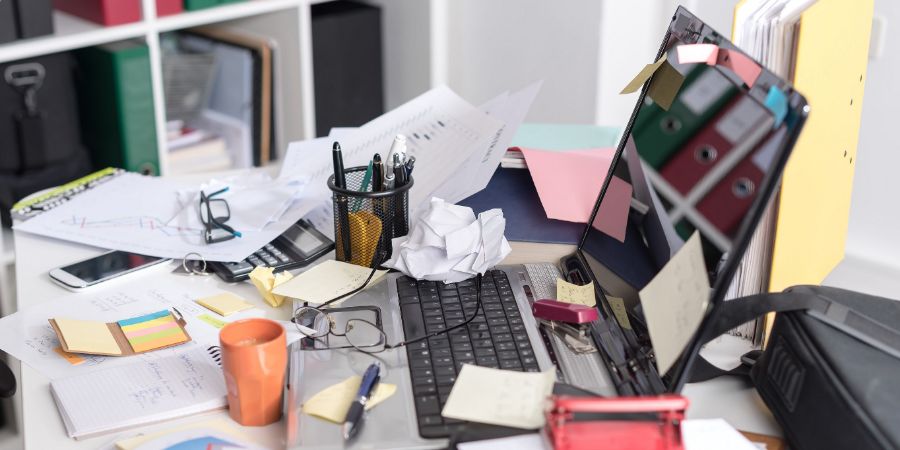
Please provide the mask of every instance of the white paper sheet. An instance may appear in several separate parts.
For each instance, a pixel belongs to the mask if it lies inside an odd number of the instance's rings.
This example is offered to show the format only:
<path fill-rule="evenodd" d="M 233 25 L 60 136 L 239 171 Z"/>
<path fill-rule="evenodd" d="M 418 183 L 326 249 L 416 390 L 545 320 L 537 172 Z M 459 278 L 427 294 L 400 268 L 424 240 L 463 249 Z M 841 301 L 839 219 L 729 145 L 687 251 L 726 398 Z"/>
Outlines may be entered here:
<path fill-rule="evenodd" d="M 229 322 L 243 318 L 263 316 L 263 311 L 255 308 L 236 313 L 225 318 L 215 315 L 194 300 L 223 292 L 206 282 L 205 277 L 171 276 L 168 272 L 161 272 L 129 283 L 91 293 L 73 293 L 40 303 L 0 319 L 0 348 L 52 379 L 119 365 L 137 360 L 151 360 L 184 352 L 196 347 L 204 349 L 217 344 L 219 329 L 198 317 L 208 313 L 221 322 Z M 186 328 L 192 339 L 189 343 L 169 348 L 128 357 L 109 357 L 90 355 L 81 355 L 86 361 L 78 365 L 72 365 L 54 351 L 59 342 L 48 321 L 51 317 L 112 322 L 175 307 L 182 313 L 187 323 Z"/>
<path fill-rule="evenodd" d="M 192 252 L 200 253 L 206 261 L 238 261 L 248 256 L 278 236 L 310 211 L 316 205 L 301 200 L 307 197 L 305 193 L 288 208 L 277 221 L 270 223 L 261 231 L 248 230 L 239 238 L 215 244 L 206 244 L 202 235 L 203 230 L 189 226 L 175 226 L 168 224 L 183 208 L 177 200 L 177 193 L 182 190 L 191 189 L 192 185 L 163 178 L 126 173 L 90 190 L 51 210 L 15 226 L 17 230 L 104 248 L 161 257 L 179 259 Z"/>
<path fill-rule="evenodd" d="M 551 394 L 555 380 L 555 370 L 550 370 L 540 373 L 527 373 L 495 369 L 465 364 L 462 368 L 442 412 L 442 416 L 462 420 L 527 429 L 536 429 L 545 425 L 544 408 L 547 398 Z"/>
<path fill-rule="evenodd" d="M 190 351 L 175 355 L 170 355 L 150 361 L 129 358 L 129 364 L 80 375 L 55 380 L 51 382 L 51 389 L 62 414 L 69 436 L 75 437 L 100 433 L 210 410 L 226 406 L 226 389 L 221 369 L 204 348 L 195 348 Z"/>
<path fill-rule="evenodd" d="M 552 450 L 552 447 L 542 435 L 538 433 L 528 434 L 509 437 L 467 442 L 462 442 L 457 445 L 458 450 L 505 450 L 509 449 L 524 450 Z"/>
<path fill-rule="evenodd" d="M 682 432 L 684 445 L 686 450 L 717 450 L 721 449 L 738 450 L 758 450 L 756 445 L 742 435 L 722 418 L 716 419 L 690 419 L 682 421 Z"/>
<path fill-rule="evenodd" d="M 695 232 L 662 269 L 639 293 L 640 298 L 656 357 L 656 363 L 660 374 L 665 374 L 673 365 L 697 330 L 706 312 L 709 300 L 710 288 L 699 232 Z"/>

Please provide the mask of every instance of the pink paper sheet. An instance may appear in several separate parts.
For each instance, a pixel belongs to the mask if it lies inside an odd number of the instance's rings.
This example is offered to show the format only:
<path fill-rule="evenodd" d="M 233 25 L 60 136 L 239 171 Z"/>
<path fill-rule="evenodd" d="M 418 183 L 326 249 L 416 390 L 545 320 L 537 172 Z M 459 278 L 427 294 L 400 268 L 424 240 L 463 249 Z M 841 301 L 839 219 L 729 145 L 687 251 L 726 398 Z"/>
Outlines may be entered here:
<path fill-rule="evenodd" d="M 549 151 L 521 148 L 543 207 L 548 218 L 580 223 L 587 223 L 615 153 L 615 148 L 564 151 Z M 611 183 L 607 198 L 603 203 L 594 226 L 598 229 L 623 242 L 631 195 L 631 185 L 615 177 Z M 608 197 L 611 192 L 614 196 Z"/>

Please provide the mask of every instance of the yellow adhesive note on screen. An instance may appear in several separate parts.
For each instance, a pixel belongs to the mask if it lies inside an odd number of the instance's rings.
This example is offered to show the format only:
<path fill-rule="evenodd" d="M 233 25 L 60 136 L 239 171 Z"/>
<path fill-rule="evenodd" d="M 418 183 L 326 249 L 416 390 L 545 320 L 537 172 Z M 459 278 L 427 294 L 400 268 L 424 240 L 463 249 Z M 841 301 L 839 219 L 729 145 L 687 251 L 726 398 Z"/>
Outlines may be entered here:
<path fill-rule="evenodd" d="M 54 320 L 70 352 L 79 353 L 88 353 L 112 355 L 121 355 L 122 352 L 108 327 L 105 323 L 96 321 L 90 321 L 56 318 Z"/>
<path fill-rule="evenodd" d="M 252 308 L 253 306 L 238 296 L 232 293 L 226 292 L 213 296 L 207 297 L 196 300 L 197 303 L 217 313 L 222 316 L 227 316 L 237 312 Z"/>
<path fill-rule="evenodd" d="M 348 410 L 360 386 L 361 376 L 353 376 L 341 382 L 328 387 L 314 395 L 303 404 L 303 412 L 309 415 L 340 424 L 344 422 Z M 366 404 L 365 409 L 368 410 L 390 397 L 396 392 L 396 385 L 391 384 L 379 383 L 372 396 Z"/>
<path fill-rule="evenodd" d="M 557 294 L 556 299 L 563 302 L 577 304 L 592 307 L 596 305 L 596 300 L 593 282 L 591 282 L 586 285 L 579 286 L 558 278 L 557 283 Z"/>
<path fill-rule="evenodd" d="M 640 89 L 647 80 L 651 78 L 654 74 L 663 64 L 666 60 L 667 56 L 665 53 L 655 63 L 646 65 L 623 89 L 619 94 L 629 94 L 635 92 Z"/>

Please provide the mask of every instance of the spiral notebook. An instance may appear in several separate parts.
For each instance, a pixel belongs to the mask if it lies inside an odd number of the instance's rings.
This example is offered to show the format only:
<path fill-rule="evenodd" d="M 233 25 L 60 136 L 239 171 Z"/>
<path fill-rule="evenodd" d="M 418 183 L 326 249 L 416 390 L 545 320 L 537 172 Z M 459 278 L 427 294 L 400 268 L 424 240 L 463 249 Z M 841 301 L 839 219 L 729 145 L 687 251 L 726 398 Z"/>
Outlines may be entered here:
<path fill-rule="evenodd" d="M 143 359 L 134 363 L 51 381 L 51 391 L 69 436 L 76 439 L 86 438 L 226 407 L 226 389 L 222 372 L 218 347 L 197 348 L 183 353 L 151 359 Z"/>

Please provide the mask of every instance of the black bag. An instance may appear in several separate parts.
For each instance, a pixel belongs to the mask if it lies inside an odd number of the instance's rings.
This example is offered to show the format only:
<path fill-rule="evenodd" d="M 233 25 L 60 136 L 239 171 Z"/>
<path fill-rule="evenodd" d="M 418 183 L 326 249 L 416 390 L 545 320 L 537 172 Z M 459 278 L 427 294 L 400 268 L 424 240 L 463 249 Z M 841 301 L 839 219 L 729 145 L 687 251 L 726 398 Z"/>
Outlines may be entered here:
<path fill-rule="evenodd" d="M 744 366 L 728 373 L 748 375 L 780 425 L 792 449 L 900 449 L 900 302 L 837 288 L 814 286 L 796 286 L 777 294 L 763 294 L 727 301 L 719 308 L 703 338 L 707 342 L 734 327 L 771 311 L 780 312 L 776 317 L 766 350 L 760 353 L 750 368 Z M 691 381 L 700 381 L 725 373 L 698 358 Z"/>

